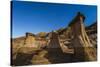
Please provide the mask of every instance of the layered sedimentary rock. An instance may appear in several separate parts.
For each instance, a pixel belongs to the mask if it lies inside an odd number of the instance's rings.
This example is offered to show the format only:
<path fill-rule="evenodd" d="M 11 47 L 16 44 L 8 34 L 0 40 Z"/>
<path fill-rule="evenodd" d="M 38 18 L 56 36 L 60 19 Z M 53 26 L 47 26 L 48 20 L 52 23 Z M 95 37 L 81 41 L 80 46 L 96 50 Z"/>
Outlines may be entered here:
<path fill-rule="evenodd" d="M 48 44 L 47 48 L 61 48 L 60 45 L 58 37 L 58 34 L 55 32 L 51 32 L 50 35 L 50 42 Z"/>
<path fill-rule="evenodd" d="M 51 32 L 50 35 L 50 40 L 47 46 L 47 50 L 48 52 L 47 56 L 49 57 L 47 57 L 51 62 L 55 63 L 60 61 L 58 60 L 62 60 L 58 58 L 62 58 L 63 52 L 60 45 L 58 35 L 56 32 Z"/>
<path fill-rule="evenodd" d="M 76 17 L 72 20 L 71 24 L 70 24 L 73 37 L 72 42 L 72 43 L 74 47 L 74 57 L 75 61 L 88 60 L 92 60 L 90 61 L 96 60 L 96 50 L 90 42 L 90 40 L 88 36 L 87 35 L 86 30 L 85 32 L 85 27 L 83 23 L 85 19 L 84 15 L 83 15 L 80 13 L 78 13 Z"/>
<path fill-rule="evenodd" d="M 93 45 L 93 46 L 97 48 L 97 22 L 95 22 L 91 25 L 86 27 L 86 32 L 89 37 L 90 40 Z"/>
<path fill-rule="evenodd" d="M 73 19 L 66 28 L 62 28 L 58 30 L 51 32 L 47 33 L 43 32 L 38 33 L 40 34 L 35 35 L 31 33 L 26 33 L 26 36 L 21 37 L 13 39 L 12 40 L 12 52 L 13 62 L 15 62 L 11 65 L 20 65 L 37 64 L 43 64 L 58 63 L 75 62 L 88 61 L 92 61 L 97 60 L 97 23 L 95 23 L 87 27 L 86 28 L 84 24 L 85 16 L 79 12 Z"/>
<path fill-rule="evenodd" d="M 21 47 L 22 45 L 23 47 L 24 43 L 25 37 L 24 36 L 19 38 L 13 39 L 12 40 L 11 48 L 12 50 L 11 55 L 12 59 L 11 57 L 12 63 L 11 63 L 13 66 L 14 62 L 14 61 L 16 58 L 18 51 Z"/>
<path fill-rule="evenodd" d="M 35 35 L 31 33 L 26 33 L 26 36 L 25 43 L 24 47 L 35 47 L 35 43 L 34 45 L 35 39 Z"/>

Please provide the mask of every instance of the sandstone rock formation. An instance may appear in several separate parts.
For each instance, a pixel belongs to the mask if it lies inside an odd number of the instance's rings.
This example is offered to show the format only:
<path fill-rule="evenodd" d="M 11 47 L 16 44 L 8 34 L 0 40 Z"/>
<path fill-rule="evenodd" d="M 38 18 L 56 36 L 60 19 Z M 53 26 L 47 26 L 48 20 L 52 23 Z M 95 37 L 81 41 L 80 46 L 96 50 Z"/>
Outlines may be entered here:
<path fill-rule="evenodd" d="M 85 27 L 83 23 L 85 19 L 84 15 L 83 15 L 80 13 L 76 14 L 78 15 L 72 20 L 70 27 L 71 26 L 72 35 L 73 35 L 72 43 L 74 47 L 74 55 L 75 59 L 74 57 L 75 61 L 78 60 L 78 61 L 83 60 L 87 60 L 91 61 L 96 60 L 96 50 L 90 42 L 89 37 L 88 38 L 87 34 L 85 30 Z"/>
<path fill-rule="evenodd" d="M 50 35 L 50 42 L 48 44 L 47 48 L 61 48 L 60 45 L 58 37 L 58 34 L 55 32 L 51 32 Z"/>
<path fill-rule="evenodd" d="M 95 22 L 91 25 L 86 27 L 86 32 L 89 37 L 90 40 L 93 46 L 97 48 L 97 22 Z"/>
<path fill-rule="evenodd" d="M 26 33 L 26 37 L 24 47 L 34 47 L 35 46 L 34 41 L 35 43 L 35 35 L 31 33 Z"/>
<path fill-rule="evenodd" d="M 23 47 L 24 43 L 25 37 L 19 37 L 21 38 L 11 39 L 12 40 L 11 49 L 12 50 L 11 55 L 11 57 L 12 65 L 13 63 L 16 58 L 16 54 L 17 56 L 18 51 L 21 47 L 22 45 Z"/>
<path fill-rule="evenodd" d="M 37 34 L 38 37 L 42 37 L 42 38 L 46 37 L 47 33 L 45 32 L 41 32 Z"/>
<path fill-rule="evenodd" d="M 59 40 L 58 35 L 57 33 L 52 31 L 50 34 L 50 40 L 47 46 L 47 49 L 46 49 L 48 52 L 47 57 L 51 62 L 56 63 L 61 61 L 59 60 L 63 60 L 58 58 L 62 58 L 63 54 L 63 52 L 61 48 Z"/>
<path fill-rule="evenodd" d="M 59 29 L 60 30 L 53 31 L 48 33 L 42 32 L 39 33 L 35 35 L 31 33 L 26 33 L 26 36 L 21 37 L 12 39 L 12 43 L 11 46 L 12 44 L 11 50 L 12 48 L 12 65 L 21 65 L 38 64 L 45 64 L 62 63 L 76 62 L 89 61 L 96 61 L 97 59 L 97 22 L 89 26 L 85 27 L 84 23 L 85 17 L 84 15 L 79 12 L 77 14 L 69 24 L 68 27 Z"/>

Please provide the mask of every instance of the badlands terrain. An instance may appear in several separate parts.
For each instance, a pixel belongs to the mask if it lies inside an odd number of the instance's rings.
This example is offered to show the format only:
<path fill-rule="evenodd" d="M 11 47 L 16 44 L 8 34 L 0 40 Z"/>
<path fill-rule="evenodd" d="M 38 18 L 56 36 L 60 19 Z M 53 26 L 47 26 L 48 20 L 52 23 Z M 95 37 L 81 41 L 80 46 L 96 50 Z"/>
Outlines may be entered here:
<path fill-rule="evenodd" d="M 48 64 L 65 63 L 79 62 L 92 61 L 96 61 L 97 59 L 97 21 L 96 21 L 92 24 L 90 26 L 86 26 L 84 25 L 85 15 L 84 15 L 79 12 L 77 14 L 69 24 L 67 27 L 58 29 L 59 30 L 54 30 L 50 32 L 46 33 L 47 32 L 41 32 L 37 34 L 32 33 L 28 32 L 25 33 L 25 37 L 24 35 L 21 37 L 15 38 L 11 38 L 11 65 L 15 66 L 30 65 L 44 64 Z"/>

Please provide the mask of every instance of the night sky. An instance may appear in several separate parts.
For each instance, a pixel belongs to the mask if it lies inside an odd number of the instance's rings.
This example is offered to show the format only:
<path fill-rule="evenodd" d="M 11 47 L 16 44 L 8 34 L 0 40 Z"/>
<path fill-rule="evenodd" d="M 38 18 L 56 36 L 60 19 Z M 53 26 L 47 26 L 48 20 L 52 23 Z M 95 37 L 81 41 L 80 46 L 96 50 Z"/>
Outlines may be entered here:
<path fill-rule="evenodd" d="M 67 26 L 74 17 L 76 16 L 77 12 L 79 12 L 79 11 L 84 14 L 86 18 L 84 23 L 85 23 L 86 26 L 90 25 L 96 21 L 97 19 L 97 7 L 92 5 L 93 6 L 89 5 L 81 5 L 67 4 L 63 4 L 51 3 L 47 3 L 33 2 L 17 1 L 13 1 L 11 8 L 12 6 L 12 19 L 11 17 L 12 21 L 12 37 L 15 37 L 24 36 L 26 32 L 36 33 L 34 34 L 41 32 L 49 32 L 53 30 L 57 30 L 64 27 L 68 27 Z"/>

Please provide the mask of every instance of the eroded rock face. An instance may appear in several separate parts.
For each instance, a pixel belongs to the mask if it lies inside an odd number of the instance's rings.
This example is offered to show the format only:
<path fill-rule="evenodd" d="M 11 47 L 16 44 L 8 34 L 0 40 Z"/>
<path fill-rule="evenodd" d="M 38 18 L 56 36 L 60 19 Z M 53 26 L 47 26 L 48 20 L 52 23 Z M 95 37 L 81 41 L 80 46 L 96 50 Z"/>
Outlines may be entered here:
<path fill-rule="evenodd" d="M 16 56 L 18 52 L 19 48 L 21 48 L 21 46 L 23 46 L 25 38 L 24 36 L 19 38 L 13 39 L 12 40 L 11 48 L 12 46 L 11 50 L 12 49 L 11 57 L 12 55 L 11 61 L 12 59 L 12 65 L 13 63 L 16 58 Z"/>
<path fill-rule="evenodd" d="M 86 27 L 84 26 L 84 22 L 85 18 L 83 14 L 79 13 L 76 16 L 71 22 L 68 26 L 67 28 L 63 28 L 59 30 L 55 31 L 57 32 L 43 33 L 45 32 L 38 34 L 38 36 L 35 35 L 31 33 L 26 33 L 26 36 L 13 39 L 12 40 L 12 53 L 13 61 L 11 62 L 15 62 L 11 65 L 21 65 L 38 64 L 48 64 L 59 63 L 74 62 L 89 61 L 93 61 L 97 60 L 97 28 L 97 24 L 94 24 L 88 27 Z M 50 35 L 50 36 L 48 35 L 49 33 Z"/>
<path fill-rule="evenodd" d="M 73 20 L 71 24 L 71 28 L 73 35 L 72 43 L 74 47 L 75 55 L 74 53 L 75 56 L 74 57 L 75 61 L 86 60 L 90 60 L 91 61 L 96 60 L 96 50 L 90 42 L 90 40 L 88 36 L 87 35 L 86 30 L 85 32 L 85 27 L 83 23 L 84 19 L 84 16 L 82 14 L 78 13 L 78 14 L 74 20 Z"/>
<path fill-rule="evenodd" d="M 86 27 L 86 32 L 89 37 L 90 40 L 93 45 L 93 46 L 97 48 L 97 22 L 95 22 L 91 25 Z"/>
<path fill-rule="evenodd" d="M 55 32 L 51 32 L 50 42 L 48 44 L 47 48 L 60 48 L 60 42 L 59 44 L 58 34 Z"/>
<path fill-rule="evenodd" d="M 34 45 L 35 39 L 35 35 L 34 35 L 31 33 L 26 33 L 26 36 L 25 43 L 24 47 L 35 47 L 35 43 Z"/>
<path fill-rule="evenodd" d="M 33 55 L 34 52 L 32 52 L 36 50 L 35 49 L 31 49 L 35 46 L 33 44 L 35 40 L 35 36 L 34 35 L 30 33 L 26 33 L 26 36 L 21 37 L 11 40 L 13 41 L 12 44 L 12 50 L 13 48 L 12 53 L 12 58 L 13 56 L 12 61 L 12 65 L 25 65 L 30 64 L 30 61 L 29 61 Z M 16 46 L 15 47 L 15 45 L 16 45 Z"/>

